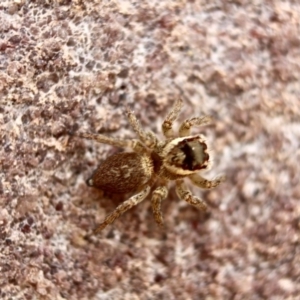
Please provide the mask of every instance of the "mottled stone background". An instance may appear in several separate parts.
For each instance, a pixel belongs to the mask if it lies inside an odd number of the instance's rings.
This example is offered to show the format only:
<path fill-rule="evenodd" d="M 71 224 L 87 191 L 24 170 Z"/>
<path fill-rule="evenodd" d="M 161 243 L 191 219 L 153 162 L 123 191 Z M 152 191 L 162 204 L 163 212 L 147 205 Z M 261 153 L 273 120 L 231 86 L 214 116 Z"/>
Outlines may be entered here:
<path fill-rule="evenodd" d="M 177 1 L 165 0 L 132 1 L 126 0 L 71 1 L 65 0 L 49 1 L 2 0 L 0 6 L 0 299 L 29 299 L 150 299 L 300 299 L 300 180 L 300 5 L 298 1 L 194 0 Z M 210 178 L 225 172 L 227 181 L 214 190 L 207 192 L 191 187 L 193 192 L 208 201 L 209 211 L 204 214 L 178 200 L 171 183 L 169 197 L 163 204 L 166 230 L 159 230 L 155 225 L 148 199 L 130 211 L 99 235 L 87 240 L 83 237 L 124 199 L 87 187 L 85 181 L 101 161 L 118 149 L 68 136 L 69 131 L 99 132 L 112 136 L 130 138 L 134 136 L 124 115 L 125 103 L 134 109 L 143 126 L 160 134 L 160 125 L 175 99 L 181 95 L 186 104 L 179 120 L 195 115 L 209 114 L 214 117 L 215 123 L 203 129 L 215 152 L 215 166 L 206 176 Z"/>

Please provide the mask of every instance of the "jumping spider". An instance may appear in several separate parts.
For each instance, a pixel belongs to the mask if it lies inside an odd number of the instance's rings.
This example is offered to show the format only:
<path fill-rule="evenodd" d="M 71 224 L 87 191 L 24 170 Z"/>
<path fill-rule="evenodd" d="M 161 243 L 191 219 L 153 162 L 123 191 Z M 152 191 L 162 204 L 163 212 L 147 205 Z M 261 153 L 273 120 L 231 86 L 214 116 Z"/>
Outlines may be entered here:
<path fill-rule="evenodd" d="M 132 127 L 139 139 L 128 140 L 116 139 L 99 134 L 77 133 L 76 135 L 80 137 L 90 139 L 102 143 L 123 148 L 131 148 L 134 152 L 125 152 L 116 154 L 109 157 L 98 167 L 90 179 L 87 180 L 87 184 L 92 187 L 98 188 L 104 191 L 120 194 L 127 193 L 135 193 L 133 196 L 118 206 L 113 212 L 109 214 L 101 224 L 96 228 L 95 233 L 99 232 L 112 223 L 122 214 L 145 199 L 154 183 L 158 186 L 152 193 L 151 203 L 155 220 L 159 226 L 163 226 L 163 219 L 161 211 L 161 202 L 167 198 L 168 190 L 167 185 L 170 180 L 175 180 L 176 184 L 176 191 L 179 198 L 201 210 L 207 210 L 207 205 L 203 200 L 192 195 L 184 183 L 184 178 L 187 177 L 191 180 L 193 184 L 201 188 L 208 189 L 216 187 L 224 180 L 224 175 L 213 180 L 208 180 L 199 175 L 199 171 L 207 170 L 211 167 L 212 161 L 210 153 L 204 136 L 200 134 L 190 135 L 190 131 L 191 127 L 196 126 L 206 125 L 211 122 L 211 117 L 207 116 L 201 117 L 195 117 L 184 121 L 179 128 L 179 138 L 173 131 L 173 123 L 177 118 L 184 102 L 180 99 L 175 102 L 171 111 L 167 116 L 162 125 L 162 130 L 166 140 L 159 141 L 153 132 L 145 132 L 141 127 L 133 112 L 126 108 L 126 113 Z"/>

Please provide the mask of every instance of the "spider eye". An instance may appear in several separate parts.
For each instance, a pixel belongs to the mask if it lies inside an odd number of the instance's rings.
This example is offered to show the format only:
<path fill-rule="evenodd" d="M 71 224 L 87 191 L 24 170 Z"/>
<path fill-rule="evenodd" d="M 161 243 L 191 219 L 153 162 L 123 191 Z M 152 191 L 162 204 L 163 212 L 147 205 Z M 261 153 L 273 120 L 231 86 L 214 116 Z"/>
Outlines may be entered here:
<path fill-rule="evenodd" d="M 167 168 L 173 172 L 179 172 L 184 175 L 191 174 L 200 170 L 209 168 L 211 159 L 207 145 L 205 139 L 202 135 L 180 138 L 174 140 L 166 147 L 167 153 L 164 155 L 165 159 L 164 163 Z"/>
<path fill-rule="evenodd" d="M 184 159 L 182 163 L 184 169 L 193 170 L 200 169 L 206 167 L 206 166 L 205 162 L 209 160 L 209 156 L 206 152 L 207 147 L 206 144 L 201 142 L 197 140 L 193 140 L 191 141 L 184 141 L 184 143 L 180 146 L 180 150 L 184 153 Z"/>

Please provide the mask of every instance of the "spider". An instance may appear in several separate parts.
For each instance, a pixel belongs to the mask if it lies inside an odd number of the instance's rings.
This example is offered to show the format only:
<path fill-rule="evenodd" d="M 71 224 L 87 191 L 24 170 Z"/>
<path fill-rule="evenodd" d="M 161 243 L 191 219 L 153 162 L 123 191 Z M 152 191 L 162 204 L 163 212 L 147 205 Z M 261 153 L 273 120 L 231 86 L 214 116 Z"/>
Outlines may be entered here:
<path fill-rule="evenodd" d="M 200 134 L 191 135 L 190 131 L 193 126 L 200 126 L 209 124 L 212 120 L 210 116 L 196 117 L 185 120 L 179 128 L 179 136 L 173 132 L 173 124 L 178 116 L 183 104 L 182 100 L 178 99 L 163 122 L 162 129 L 165 139 L 160 142 L 153 132 L 143 130 L 133 112 L 126 106 L 126 113 L 129 121 L 138 138 L 130 140 L 118 139 L 99 134 L 77 133 L 76 136 L 96 141 L 101 143 L 123 148 L 130 148 L 133 152 L 123 152 L 110 156 L 99 166 L 87 181 L 86 185 L 117 194 L 132 193 L 130 198 L 122 203 L 99 224 L 94 232 L 97 233 L 101 231 L 108 225 L 112 223 L 125 212 L 145 199 L 150 192 L 151 188 L 156 182 L 157 186 L 152 193 L 151 204 L 156 223 L 162 228 L 163 220 L 161 209 L 161 202 L 167 198 L 168 190 L 167 185 L 169 181 L 175 180 L 177 196 L 181 199 L 203 211 L 207 210 L 207 205 L 203 200 L 192 195 L 184 182 L 184 178 L 188 177 L 195 186 L 205 189 L 210 189 L 219 185 L 225 179 L 223 175 L 212 180 L 208 180 L 202 177 L 199 173 L 210 168 L 212 164 L 212 158 L 204 136 Z"/>

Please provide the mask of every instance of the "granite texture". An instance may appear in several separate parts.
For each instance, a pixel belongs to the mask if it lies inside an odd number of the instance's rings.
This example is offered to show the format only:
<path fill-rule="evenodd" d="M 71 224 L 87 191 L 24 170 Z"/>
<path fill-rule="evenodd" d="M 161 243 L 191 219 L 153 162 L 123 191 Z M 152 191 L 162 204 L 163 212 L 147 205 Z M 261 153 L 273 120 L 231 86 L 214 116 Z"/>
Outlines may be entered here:
<path fill-rule="evenodd" d="M 137 299 L 208 299 L 299 299 L 300 291 L 300 164 L 300 7 L 297 1 L 196 0 L 176 1 L 161 0 L 135 1 L 117 0 L 107 1 L 49 1 L 1 0 L 0 8 L 0 299 L 36 299 L 100 300 Z M 205 177 L 210 178 L 223 173 L 227 175 L 227 181 L 210 192 L 191 187 L 192 191 L 206 200 L 209 206 L 208 213 L 202 213 L 177 199 L 172 183 L 168 198 L 162 205 L 166 229 L 158 229 L 153 219 L 149 198 L 123 216 L 97 236 L 85 240 L 86 234 L 123 200 L 125 196 L 109 195 L 86 186 L 85 181 L 105 158 L 119 149 L 76 138 L 70 138 L 68 132 L 78 130 L 125 138 L 135 137 L 124 115 L 124 106 L 128 105 L 135 111 L 143 126 L 161 135 L 161 122 L 177 97 L 183 97 L 185 105 L 179 121 L 194 115 L 210 114 L 216 123 L 199 130 L 205 133 L 215 153 L 214 167 Z"/>

